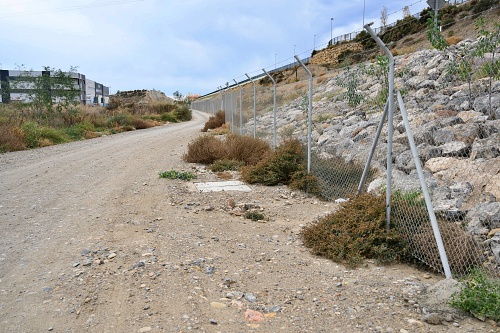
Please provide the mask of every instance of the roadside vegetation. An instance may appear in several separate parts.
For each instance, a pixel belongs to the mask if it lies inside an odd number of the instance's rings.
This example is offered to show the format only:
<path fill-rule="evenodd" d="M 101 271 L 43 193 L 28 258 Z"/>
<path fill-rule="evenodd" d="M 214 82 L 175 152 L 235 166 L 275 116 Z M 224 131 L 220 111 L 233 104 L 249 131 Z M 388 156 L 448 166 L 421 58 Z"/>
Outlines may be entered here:
<path fill-rule="evenodd" d="M 30 102 L 12 101 L 8 103 L 0 103 L 0 153 L 36 148 L 74 141 L 89 139 L 121 132 L 148 128 L 170 122 L 186 121 L 191 119 L 191 112 L 186 101 L 169 102 L 161 101 L 145 103 L 123 103 L 120 98 L 112 97 L 108 107 L 82 105 L 78 102 L 79 90 L 74 88 L 74 81 L 68 73 L 45 66 L 44 70 L 51 71 L 51 76 L 34 76 L 31 71 L 26 71 L 8 86 L 2 86 L 2 90 L 6 92 L 14 91 L 26 93 Z M 69 71 L 76 71 L 74 67 Z"/>

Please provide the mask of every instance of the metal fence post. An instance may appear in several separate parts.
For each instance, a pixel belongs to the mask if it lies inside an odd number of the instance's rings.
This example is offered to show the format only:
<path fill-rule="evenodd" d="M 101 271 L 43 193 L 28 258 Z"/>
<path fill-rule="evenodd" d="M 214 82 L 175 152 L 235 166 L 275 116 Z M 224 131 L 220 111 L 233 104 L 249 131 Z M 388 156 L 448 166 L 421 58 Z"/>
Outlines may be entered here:
<path fill-rule="evenodd" d="M 311 163 L 311 143 L 312 121 L 312 95 L 313 77 L 311 72 L 310 71 L 299 58 L 296 54 L 295 56 L 294 56 L 299 63 L 305 70 L 308 73 L 309 77 L 309 93 L 308 97 L 309 101 L 308 112 L 308 136 L 307 157 L 307 171 L 308 175 L 310 173 Z"/>
<path fill-rule="evenodd" d="M 440 257 L 442 263 L 446 278 L 451 278 L 452 276 L 447 256 L 442 239 L 437 221 L 427 187 L 422 169 L 420 160 L 411 130 L 405 106 L 403 100 L 399 91 L 397 93 L 397 98 L 405 127 L 406 133 L 413 157 L 416 169 L 425 201 L 431 224 L 437 244 Z"/>
<path fill-rule="evenodd" d="M 276 126 L 277 119 L 276 121 L 276 82 L 272 76 L 264 69 L 262 69 L 265 74 L 272 80 L 274 86 L 273 109 L 274 120 L 273 141 L 273 148 L 275 148 L 277 147 L 276 128 L 277 124 Z"/>
<path fill-rule="evenodd" d="M 253 107 L 254 125 L 254 133 L 253 135 L 255 139 L 256 137 L 256 84 L 254 80 L 247 74 L 245 74 L 249 80 L 253 83 L 254 92 L 253 101 Z"/>
<path fill-rule="evenodd" d="M 394 58 L 391 52 L 379 37 L 375 33 L 370 26 L 373 23 L 369 23 L 364 26 L 366 30 L 372 37 L 387 56 L 389 60 L 389 85 L 388 108 L 388 134 L 387 157 L 387 171 L 386 194 L 386 208 L 387 230 L 389 230 L 390 226 L 391 199 L 392 173 L 392 152 L 393 130 L 394 97 Z"/>
<path fill-rule="evenodd" d="M 239 113 L 240 119 L 239 134 L 242 135 L 242 87 L 234 78 L 233 81 L 237 84 L 240 89 L 240 115 Z"/>

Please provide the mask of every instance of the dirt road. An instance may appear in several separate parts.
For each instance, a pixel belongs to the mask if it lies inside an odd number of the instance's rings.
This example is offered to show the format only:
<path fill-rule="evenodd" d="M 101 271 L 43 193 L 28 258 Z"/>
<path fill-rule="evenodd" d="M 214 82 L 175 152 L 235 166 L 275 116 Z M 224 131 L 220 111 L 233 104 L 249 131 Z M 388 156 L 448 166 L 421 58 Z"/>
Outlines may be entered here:
<path fill-rule="evenodd" d="M 368 262 L 362 269 L 350 270 L 329 261 L 311 256 L 301 243 L 298 236 L 301 226 L 334 208 L 334 204 L 321 202 L 281 186 L 270 188 L 252 185 L 252 192 L 199 193 L 192 182 L 158 179 L 158 172 L 169 170 L 190 170 L 198 174 L 196 181 L 214 181 L 215 175 L 182 162 L 181 157 L 190 141 L 198 135 L 208 116 L 195 112 L 193 121 L 34 150 L 0 155 L 0 332 L 368 332 L 495 332 L 496 328 L 473 319 L 451 320 L 435 326 L 422 322 L 418 298 L 426 284 L 436 283 L 442 278 L 401 265 L 380 268 Z M 270 219 L 265 223 L 253 222 L 239 216 L 238 207 L 257 207 Z"/>

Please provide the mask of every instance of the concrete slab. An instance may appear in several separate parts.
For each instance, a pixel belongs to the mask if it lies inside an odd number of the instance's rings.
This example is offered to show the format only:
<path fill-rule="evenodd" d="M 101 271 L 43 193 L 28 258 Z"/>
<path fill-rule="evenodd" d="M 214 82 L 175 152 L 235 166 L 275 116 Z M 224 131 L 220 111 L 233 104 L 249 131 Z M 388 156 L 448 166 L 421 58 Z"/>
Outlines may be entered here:
<path fill-rule="evenodd" d="M 244 183 L 240 181 L 223 181 L 221 182 L 211 182 L 199 183 L 195 183 L 197 190 L 201 192 L 209 192 L 230 191 L 237 191 L 250 192 L 251 188 Z"/>

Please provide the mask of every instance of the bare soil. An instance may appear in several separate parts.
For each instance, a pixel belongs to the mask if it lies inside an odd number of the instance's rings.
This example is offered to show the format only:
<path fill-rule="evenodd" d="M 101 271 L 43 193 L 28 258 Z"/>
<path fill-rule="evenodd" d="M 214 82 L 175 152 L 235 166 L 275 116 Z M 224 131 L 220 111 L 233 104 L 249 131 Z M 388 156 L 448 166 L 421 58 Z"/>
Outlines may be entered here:
<path fill-rule="evenodd" d="M 420 301 L 426 287 L 441 281 L 443 277 L 402 265 L 380 267 L 368 261 L 359 269 L 348 269 L 341 265 L 312 255 L 301 243 L 299 233 L 303 226 L 335 208 L 335 203 L 327 203 L 281 186 L 274 187 L 252 186 L 252 192 L 199 193 L 193 182 L 218 180 L 216 176 L 200 167 L 186 164 L 181 158 L 189 142 L 198 135 L 208 116 L 195 112 L 193 121 L 39 149 L 0 155 L 0 326 L 2 332 L 369 332 L 497 332 L 497 326 L 471 318 L 449 318 L 436 326 L 423 322 Z M 158 173 L 172 169 L 196 173 L 199 178 L 189 181 L 159 179 Z M 267 221 L 255 222 L 241 217 L 241 209 L 256 208 L 267 217 Z"/>

